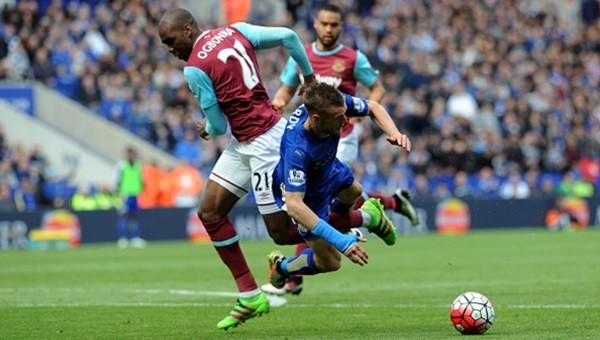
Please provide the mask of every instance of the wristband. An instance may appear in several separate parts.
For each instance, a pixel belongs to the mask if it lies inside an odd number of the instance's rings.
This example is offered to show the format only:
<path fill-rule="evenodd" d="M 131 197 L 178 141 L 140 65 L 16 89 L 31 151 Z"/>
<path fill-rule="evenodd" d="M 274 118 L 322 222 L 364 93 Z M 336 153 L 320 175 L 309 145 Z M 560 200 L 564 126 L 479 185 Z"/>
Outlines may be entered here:
<path fill-rule="evenodd" d="M 311 232 L 315 235 L 320 237 L 331 244 L 339 251 L 343 253 L 352 245 L 358 242 L 358 236 L 354 235 L 348 235 L 340 233 L 339 231 L 335 229 L 325 221 L 320 218 L 316 225 L 312 228 Z"/>

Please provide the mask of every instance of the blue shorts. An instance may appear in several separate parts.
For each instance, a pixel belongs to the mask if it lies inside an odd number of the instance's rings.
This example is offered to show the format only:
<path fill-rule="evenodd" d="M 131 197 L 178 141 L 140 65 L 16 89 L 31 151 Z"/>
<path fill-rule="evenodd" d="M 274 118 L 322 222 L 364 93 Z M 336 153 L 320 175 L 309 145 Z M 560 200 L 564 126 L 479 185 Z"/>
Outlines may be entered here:
<path fill-rule="evenodd" d="M 320 218 L 328 222 L 329 208 L 332 200 L 343 190 L 351 186 L 354 181 L 354 176 L 352 170 L 347 165 L 336 158 L 332 166 L 333 168 L 329 176 L 321 183 L 326 183 L 326 187 L 313 193 L 309 192 L 305 193 L 304 201 L 311 210 Z"/>
<path fill-rule="evenodd" d="M 134 213 L 139 211 L 140 209 L 138 202 L 137 196 L 127 196 L 124 202 L 123 207 L 123 213 L 127 214 L 128 213 Z"/>

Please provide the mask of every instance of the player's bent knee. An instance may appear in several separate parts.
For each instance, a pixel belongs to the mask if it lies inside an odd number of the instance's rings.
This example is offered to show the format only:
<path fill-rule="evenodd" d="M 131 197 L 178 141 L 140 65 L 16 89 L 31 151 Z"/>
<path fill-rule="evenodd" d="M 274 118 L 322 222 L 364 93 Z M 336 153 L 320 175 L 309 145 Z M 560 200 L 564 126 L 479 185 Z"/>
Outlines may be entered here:
<path fill-rule="evenodd" d="M 354 181 L 350 188 L 351 188 L 353 195 L 354 193 L 357 197 L 358 196 L 363 192 L 363 188 L 361 184 L 357 181 Z"/>
<path fill-rule="evenodd" d="M 273 241 L 278 245 L 290 245 L 297 244 L 299 240 L 294 239 L 292 235 L 294 234 L 293 231 L 294 226 L 290 224 L 290 220 L 288 216 L 285 212 L 272 213 L 274 214 L 262 215 L 268 232 Z"/>
<path fill-rule="evenodd" d="M 333 272 L 339 270 L 341 267 L 341 262 L 339 261 L 332 261 L 334 262 L 329 262 L 322 268 L 320 269 L 324 272 Z"/>
<path fill-rule="evenodd" d="M 316 262 L 318 268 L 323 272 L 332 272 L 336 271 L 341 268 L 341 257 L 337 257 L 329 256 L 330 257 L 321 258 L 317 258 L 315 262 Z"/>
<path fill-rule="evenodd" d="M 218 213 L 217 211 L 213 210 L 204 210 L 200 209 L 196 212 L 199 218 L 202 222 L 211 222 L 219 220 L 225 217 Z"/>
<path fill-rule="evenodd" d="M 283 232 L 275 231 L 273 232 L 269 230 L 269 234 L 275 244 L 280 245 L 292 245 L 296 243 L 292 241 L 289 235 L 289 232 Z"/>

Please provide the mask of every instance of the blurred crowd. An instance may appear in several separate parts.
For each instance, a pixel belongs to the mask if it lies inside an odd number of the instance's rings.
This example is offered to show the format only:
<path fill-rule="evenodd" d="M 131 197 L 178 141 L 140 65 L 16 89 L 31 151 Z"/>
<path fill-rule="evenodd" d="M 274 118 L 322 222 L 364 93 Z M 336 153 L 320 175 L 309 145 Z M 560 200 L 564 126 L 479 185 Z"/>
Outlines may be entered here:
<path fill-rule="evenodd" d="M 342 38 L 344 44 L 361 50 L 380 71 L 387 93 L 383 102 L 402 131 L 410 135 L 414 149 L 409 155 L 389 146 L 370 122 L 362 124 L 360 156 L 353 167 L 366 190 L 391 194 L 398 187 L 410 188 L 417 197 L 440 199 L 452 196 L 483 198 L 521 198 L 558 195 L 594 196 L 600 191 L 600 17 L 598 0 L 579 1 L 576 22 L 560 20 L 559 10 L 552 2 L 501 0 L 340 0 L 335 2 L 347 10 Z M 2 8 L 0 31 L 0 77 L 12 80 L 36 79 L 199 169 L 206 175 L 229 140 L 227 136 L 218 138 L 215 143 L 200 142 L 195 131 L 195 122 L 203 116 L 180 71 L 183 64 L 169 55 L 155 33 L 162 12 L 174 4 L 168 0 L 59 1 L 43 2 L 24 0 Z M 321 1 L 287 0 L 285 25 L 294 29 L 304 42 L 313 41 L 312 12 Z M 280 84 L 278 75 L 288 57 L 282 49 L 258 52 L 262 77 L 271 96 Z M 1 167 L 19 171 L 19 157 L 0 155 Z M 255 24 L 275 25 L 272 16 L 258 14 L 247 20 Z M 219 23 L 199 21 L 202 28 L 216 27 Z M 36 164 L 32 161 L 27 170 L 35 173 Z"/>
<path fill-rule="evenodd" d="M 8 143 L 8 133 L 2 124 L 0 124 L 0 212 L 21 211 L 33 211 L 42 206 L 52 206 L 59 207 L 66 206 L 78 188 L 71 182 L 75 169 L 71 168 L 68 173 L 60 174 L 44 154 L 42 146 L 37 144 L 28 149 L 20 142 Z M 15 136 L 11 136 L 11 140 L 14 140 Z"/>

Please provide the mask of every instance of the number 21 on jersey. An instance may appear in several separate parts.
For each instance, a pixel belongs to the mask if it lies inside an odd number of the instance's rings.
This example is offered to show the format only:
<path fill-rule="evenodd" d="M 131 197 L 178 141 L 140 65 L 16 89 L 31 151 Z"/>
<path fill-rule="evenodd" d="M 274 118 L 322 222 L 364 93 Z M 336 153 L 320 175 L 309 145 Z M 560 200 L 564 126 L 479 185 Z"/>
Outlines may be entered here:
<path fill-rule="evenodd" d="M 257 73 L 256 68 L 248 54 L 242 43 L 237 40 L 236 39 L 232 48 L 226 48 L 220 51 L 217 56 L 220 61 L 227 63 L 230 58 L 234 58 L 240 63 L 242 71 L 243 81 L 245 85 L 248 89 L 252 89 L 259 84 L 259 78 Z"/>

